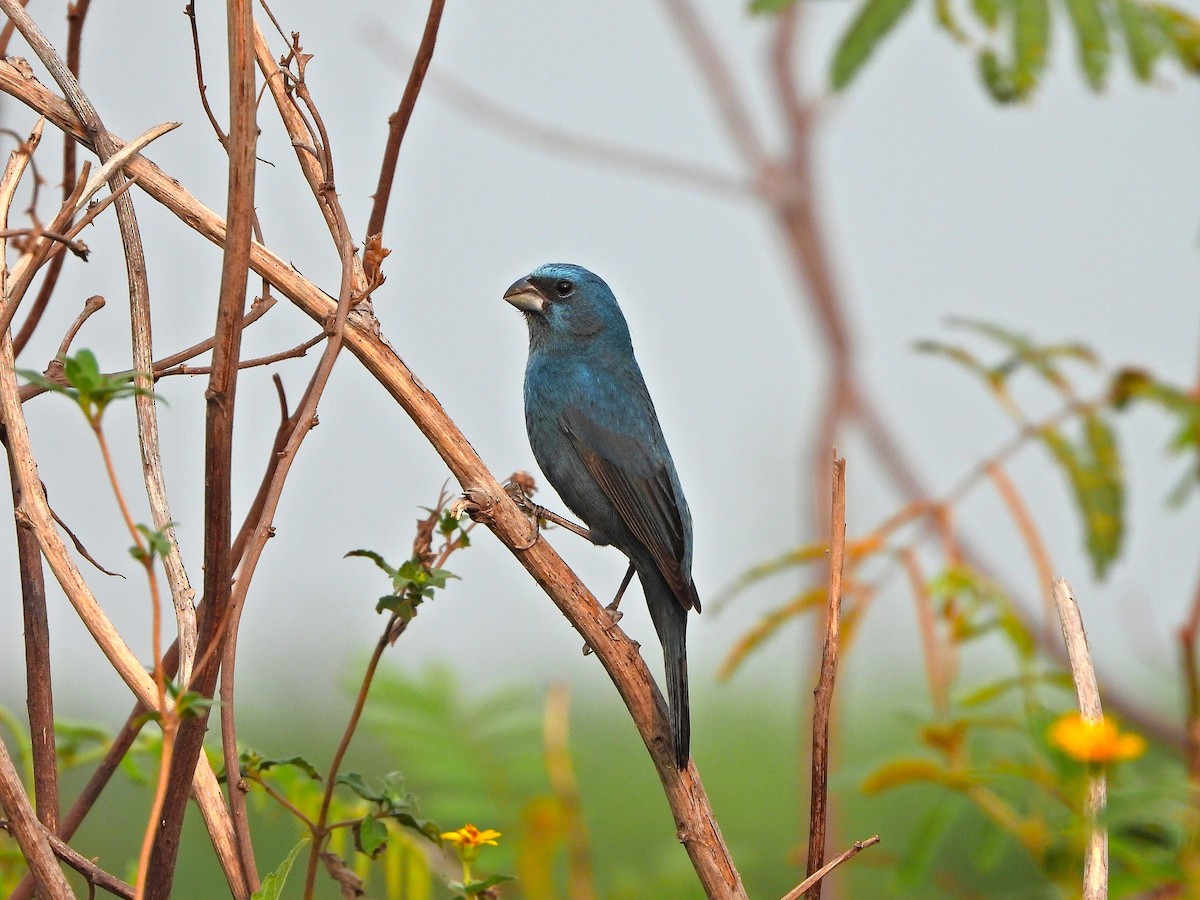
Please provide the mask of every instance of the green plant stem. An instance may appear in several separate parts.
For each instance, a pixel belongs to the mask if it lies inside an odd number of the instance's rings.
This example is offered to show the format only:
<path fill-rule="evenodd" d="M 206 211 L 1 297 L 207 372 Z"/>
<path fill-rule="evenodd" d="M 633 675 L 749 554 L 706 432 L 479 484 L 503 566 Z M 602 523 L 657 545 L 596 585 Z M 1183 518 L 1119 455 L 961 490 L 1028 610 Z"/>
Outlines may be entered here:
<path fill-rule="evenodd" d="M 327 825 L 329 812 L 337 779 L 337 774 L 358 724 L 374 677 L 383 652 L 402 632 L 407 623 L 400 623 L 400 629 L 393 633 L 394 626 L 398 623 L 399 618 L 394 612 L 390 617 L 374 649 L 364 674 L 352 712 L 330 765 L 317 821 L 312 828 L 313 837 L 308 859 L 304 889 L 305 900 L 311 900 L 315 889 L 315 882 L 322 845 L 330 830 Z"/>
<path fill-rule="evenodd" d="M 256 776 L 250 776 L 263 790 L 294 816 L 301 821 L 311 834 L 315 843 L 317 836 L 317 825 L 284 795 L 272 786 L 266 780 Z M 329 826 L 325 830 L 329 831 L 341 824 Z"/>

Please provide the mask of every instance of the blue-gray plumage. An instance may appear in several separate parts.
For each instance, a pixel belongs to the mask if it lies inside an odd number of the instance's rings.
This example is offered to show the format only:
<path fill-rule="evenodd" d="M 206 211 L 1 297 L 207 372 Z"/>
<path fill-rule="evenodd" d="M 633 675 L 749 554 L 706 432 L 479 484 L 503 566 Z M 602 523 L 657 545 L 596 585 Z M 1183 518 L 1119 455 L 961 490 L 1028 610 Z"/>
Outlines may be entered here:
<path fill-rule="evenodd" d="M 634 354 L 626 321 L 609 286 L 594 273 L 575 265 L 555 263 L 541 266 L 509 288 L 504 298 L 526 315 L 530 341 L 524 388 L 527 430 L 533 453 L 544 474 L 565 502 L 588 526 L 593 543 L 616 546 L 629 558 L 638 575 L 663 649 L 676 764 L 682 770 L 689 757 L 690 729 L 685 642 L 688 610 L 701 608 L 692 576 L 692 522 L 673 462 Z"/>

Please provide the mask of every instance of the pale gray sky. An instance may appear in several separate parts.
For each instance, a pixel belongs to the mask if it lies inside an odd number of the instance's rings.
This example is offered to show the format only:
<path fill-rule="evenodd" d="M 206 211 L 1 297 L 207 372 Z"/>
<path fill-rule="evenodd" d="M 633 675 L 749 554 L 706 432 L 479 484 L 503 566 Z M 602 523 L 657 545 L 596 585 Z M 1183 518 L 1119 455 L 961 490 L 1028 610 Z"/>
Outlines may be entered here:
<path fill-rule="evenodd" d="M 913 354 L 914 339 L 941 336 L 947 315 L 993 320 L 1046 340 L 1084 339 L 1108 362 L 1139 362 L 1182 384 L 1195 377 L 1200 329 L 1196 147 L 1200 124 L 1196 85 L 1169 68 L 1155 87 L 1134 86 L 1120 62 L 1104 96 L 1087 93 L 1075 69 L 1070 34 L 1058 33 L 1045 86 L 1028 106 L 998 109 L 977 84 L 972 57 L 937 30 L 920 5 L 844 96 L 833 103 L 819 143 L 820 187 L 833 251 L 868 380 L 925 476 L 943 488 L 1008 436 L 1010 427 L 974 382 L 947 363 Z M 696 522 L 696 583 L 710 597 L 744 568 L 799 539 L 800 450 L 821 396 L 821 349 L 770 222 L 757 205 L 555 158 L 479 127 L 430 94 L 419 102 L 400 163 L 385 242 L 394 249 L 375 306 L 391 343 L 452 415 L 497 476 L 532 466 L 520 408 L 525 324 L 499 297 L 509 283 L 543 261 L 577 261 L 606 277 L 622 303 Z M 243 620 L 238 677 L 243 704 L 341 690 L 333 681 L 377 636 L 373 601 L 386 587 L 371 565 L 341 555 L 365 545 L 397 562 L 407 554 L 418 505 L 430 503 L 448 473 L 413 425 L 347 354 L 340 363 L 293 474 Z M 695 72 L 657 4 L 452 3 L 446 13 L 434 65 L 531 116 L 557 126 L 739 173 Z M 1035 447 L 1012 468 L 1034 506 L 1060 572 L 1075 581 L 1101 666 L 1130 673 L 1148 703 L 1174 692 L 1172 635 L 1196 581 L 1197 504 L 1169 514 L 1161 501 L 1182 470 L 1159 454 L 1169 432 L 1159 416 L 1137 412 L 1122 423 L 1131 483 L 1128 551 L 1105 585 L 1092 585 L 1066 488 Z M 196 99 L 187 23 L 176 5 L 142 1 L 90 13 L 82 79 L 109 127 L 127 138 L 169 118 L 185 123 L 146 154 L 218 210 L 224 207 L 224 160 Z M 391 656 L 408 664 L 437 659 L 493 680 L 568 678 L 583 690 L 604 684 L 600 667 L 507 553 L 485 532 L 451 567 L 464 577 L 423 613 Z M 426 11 L 421 3 L 276 3 L 275 12 L 313 54 L 309 83 L 329 127 L 340 192 L 356 234 L 364 230 L 388 116 L 400 94 L 409 63 L 366 48 L 387 31 L 414 45 Z M 86 429 L 66 401 L 42 397 L 28 411 L 51 501 L 97 557 L 130 580 L 94 579 L 106 608 L 145 658 L 149 609 Z M 211 329 L 221 257 L 142 195 L 137 201 L 150 263 L 157 346 L 163 354 L 197 341 Z M 269 245 L 331 291 L 338 262 L 271 110 L 263 109 L 257 201 Z M 111 303 L 78 338 L 113 369 L 127 365 L 123 266 L 111 219 L 87 234 L 93 261 L 68 263 L 54 314 L 23 366 L 43 366 L 85 296 L 101 292 Z M 189 574 L 200 585 L 203 378 L 162 382 L 165 467 Z M 51 618 L 61 709 L 70 717 L 127 705 L 126 693 L 58 595 Z M 845 672 L 851 684 L 918 665 L 910 599 L 898 583 L 882 595 Z M 723 613 L 692 620 L 693 690 L 701 698 L 731 641 L 798 584 L 788 575 Z M 737 4 L 701 4 L 757 113 L 769 114 L 765 29 Z M 254 369 L 241 379 L 236 481 L 242 509 L 256 488 L 276 423 L 268 372 Z M 999 506 L 985 489 L 963 508 L 962 523 L 1033 599 L 1029 562 Z M 0 543 L 10 602 L 0 605 L 0 702 L 15 709 L 24 696 L 15 567 L 8 539 Z M 861 445 L 848 443 L 852 533 L 883 519 L 894 506 Z M 591 548 L 560 530 L 551 539 L 601 597 L 614 590 L 625 566 L 616 550 Z M 813 2 L 802 54 L 816 84 L 853 6 Z M 247 355 L 277 351 L 316 333 L 309 320 L 283 303 L 245 335 Z M 757 660 L 744 677 L 790 692 L 800 666 L 794 629 Z M 212 102 L 223 106 L 223 21 L 201 9 Z M 111 414 L 112 441 L 126 453 L 125 488 L 139 487 L 130 410 Z M 622 626 L 652 648 L 650 623 L 636 594 Z M 313 359 L 279 367 L 295 402 Z M 32 118 L 6 100 L 4 124 L 27 131 Z M 58 151 L 48 140 L 40 164 L 53 179 Z"/>

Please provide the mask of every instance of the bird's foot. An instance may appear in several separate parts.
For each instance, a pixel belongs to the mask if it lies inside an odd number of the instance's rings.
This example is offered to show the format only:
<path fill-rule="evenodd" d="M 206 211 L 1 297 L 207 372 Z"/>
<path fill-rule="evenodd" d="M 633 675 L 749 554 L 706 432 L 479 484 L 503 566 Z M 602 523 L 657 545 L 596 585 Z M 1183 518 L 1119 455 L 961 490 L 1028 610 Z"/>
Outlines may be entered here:
<path fill-rule="evenodd" d="M 605 607 L 603 611 L 610 620 L 609 624 L 604 628 L 604 633 L 609 636 L 613 628 L 615 628 L 624 615 L 624 614 L 618 607 L 620 597 L 611 604 Z M 594 652 L 591 644 L 585 643 L 582 649 L 583 655 L 590 655 Z"/>
<path fill-rule="evenodd" d="M 512 474 L 503 486 L 504 491 L 525 514 L 532 517 L 536 508 L 531 499 L 531 495 L 536 491 L 536 482 L 529 473 L 522 470 L 518 470 Z"/>

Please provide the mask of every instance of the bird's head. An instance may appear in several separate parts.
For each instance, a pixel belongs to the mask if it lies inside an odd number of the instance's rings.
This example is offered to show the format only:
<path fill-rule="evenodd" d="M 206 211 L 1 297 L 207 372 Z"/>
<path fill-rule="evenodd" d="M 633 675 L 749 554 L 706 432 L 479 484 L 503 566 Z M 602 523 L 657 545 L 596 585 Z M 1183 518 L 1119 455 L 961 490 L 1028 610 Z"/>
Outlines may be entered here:
<path fill-rule="evenodd" d="M 582 342 L 601 336 L 628 341 L 628 328 L 611 289 L 599 276 L 577 265 L 561 263 L 550 263 L 541 266 L 509 287 L 503 298 L 524 313 L 529 327 L 531 340 L 534 344 L 561 339 Z"/>

